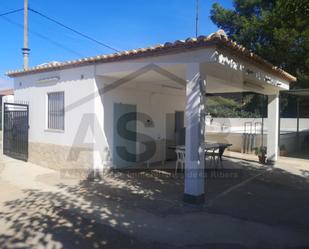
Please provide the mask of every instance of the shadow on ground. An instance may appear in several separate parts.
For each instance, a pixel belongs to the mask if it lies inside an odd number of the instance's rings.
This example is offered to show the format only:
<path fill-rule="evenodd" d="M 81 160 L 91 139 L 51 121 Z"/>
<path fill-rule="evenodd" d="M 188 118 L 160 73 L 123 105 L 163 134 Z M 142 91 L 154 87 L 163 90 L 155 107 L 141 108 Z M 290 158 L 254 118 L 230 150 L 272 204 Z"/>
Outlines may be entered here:
<path fill-rule="evenodd" d="M 275 169 L 265 173 L 246 184 L 234 190 L 227 195 L 214 201 L 215 202 L 204 210 L 212 213 L 229 215 L 230 216 L 246 220 L 258 222 L 270 225 L 281 226 L 298 229 L 304 229 L 309 230 L 309 213 L 306 211 L 309 210 L 309 182 L 307 177 L 302 177 L 291 174 L 283 170 Z"/>
<path fill-rule="evenodd" d="M 176 175 L 167 170 L 144 170 L 112 172 L 101 179 L 81 181 L 78 186 L 59 185 L 59 192 L 47 192 L 35 190 L 24 190 L 24 198 L 6 202 L 3 210 L 0 214 L 0 220 L 4 220 L 7 227 L 6 233 L 0 235 L 0 248 L 70 248 L 74 249 L 101 248 L 133 249 L 146 248 L 185 248 L 185 247 L 156 243 L 149 240 L 140 240 L 135 237 L 135 233 L 140 230 L 147 229 L 153 225 L 148 216 L 159 217 L 195 212 L 208 212 L 236 217 L 235 218 L 300 229 L 309 229 L 309 184 L 306 178 L 295 176 L 281 170 L 270 171 L 249 166 L 251 164 L 241 161 L 243 168 L 235 170 L 208 171 L 206 193 L 207 201 L 205 206 L 195 207 L 184 205 L 182 201 L 183 187 L 183 175 L 180 173 Z M 227 244 L 223 244 L 196 246 L 187 245 L 187 248 L 245 248 L 244 246 Z M 256 175 L 260 175 L 251 181 L 218 198 L 221 193 L 234 186 Z M 237 176 L 222 177 L 222 172 L 229 173 L 237 173 Z M 211 205 L 206 204 L 212 199 Z"/>

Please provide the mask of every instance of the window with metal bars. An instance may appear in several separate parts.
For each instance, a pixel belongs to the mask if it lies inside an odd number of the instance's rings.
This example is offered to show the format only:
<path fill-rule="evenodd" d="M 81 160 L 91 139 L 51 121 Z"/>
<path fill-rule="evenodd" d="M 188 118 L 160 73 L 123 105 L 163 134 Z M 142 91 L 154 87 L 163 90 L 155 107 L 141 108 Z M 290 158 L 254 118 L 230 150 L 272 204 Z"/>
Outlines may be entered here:
<path fill-rule="evenodd" d="M 64 92 L 51 92 L 53 93 L 48 93 L 48 129 L 64 130 L 64 114 L 65 116 L 64 109 Z"/>

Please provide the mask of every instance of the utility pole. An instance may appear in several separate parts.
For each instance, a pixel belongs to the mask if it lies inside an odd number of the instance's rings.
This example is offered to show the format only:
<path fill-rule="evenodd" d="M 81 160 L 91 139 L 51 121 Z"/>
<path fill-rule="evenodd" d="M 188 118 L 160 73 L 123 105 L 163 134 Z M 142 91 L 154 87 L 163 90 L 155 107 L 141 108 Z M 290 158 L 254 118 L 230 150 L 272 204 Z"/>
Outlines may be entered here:
<path fill-rule="evenodd" d="M 196 37 L 198 37 L 198 28 L 199 22 L 198 24 L 199 20 L 199 0 L 196 0 Z"/>
<path fill-rule="evenodd" d="M 28 69 L 29 65 L 29 57 L 30 49 L 28 47 L 28 0 L 24 0 L 24 45 L 22 49 L 23 59 L 23 67 L 24 69 Z"/>

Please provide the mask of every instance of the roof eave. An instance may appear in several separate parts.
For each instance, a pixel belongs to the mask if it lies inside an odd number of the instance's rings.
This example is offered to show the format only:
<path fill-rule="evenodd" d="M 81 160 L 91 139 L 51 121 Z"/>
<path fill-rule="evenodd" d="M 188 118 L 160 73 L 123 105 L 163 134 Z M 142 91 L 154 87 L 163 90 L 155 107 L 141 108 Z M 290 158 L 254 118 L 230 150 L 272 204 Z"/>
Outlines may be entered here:
<path fill-rule="evenodd" d="M 240 56 L 250 60 L 254 60 L 258 65 L 263 67 L 272 73 L 277 75 L 278 77 L 282 77 L 290 83 L 296 82 L 297 78 L 280 68 L 275 66 L 266 60 L 252 52 L 240 45 L 238 45 L 234 42 L 230 40 L 226 41 L 224 41 L 219 44 L 218 45 L 219 48 L 225 47 L 234 51 L 240 52 L 242 53 L 237 53 L 237 56 Z"/>
<path fill-rule="evenodd" d="M 244 47 L 229 39 L 227 37 L 223 31 L 219 31 L 208 36 L 201 36 L 197 38 L 189 38 L 185 40 L 178 40 L 172 43 L 161 44 L 151 47 L 133 50 L 107 55 L 103 55 L 94 57 L 90 57 L 77 60 L 54 64 L 49 64 L 42 66 L 36 67 L 26 70 L 8 72 L 6 75 L 12 78 L 30 74 L 41 73 L 50 71 L 61 70 L 75 67 L 91 65 L 95 64 L 129 60 L 164 55 L 170 53 L 184 52 L 189 49 L 197 49 L 210 47 L 214 45 L 222 48 L 223 47 L 227 48 L 237 53 L 237 56 L 240 56 L 255 62 L 266 69 L 291 83 L 296 81 L 297 78 L 281 69 L 273 65 L 259 56 L 253 53 Z"/>

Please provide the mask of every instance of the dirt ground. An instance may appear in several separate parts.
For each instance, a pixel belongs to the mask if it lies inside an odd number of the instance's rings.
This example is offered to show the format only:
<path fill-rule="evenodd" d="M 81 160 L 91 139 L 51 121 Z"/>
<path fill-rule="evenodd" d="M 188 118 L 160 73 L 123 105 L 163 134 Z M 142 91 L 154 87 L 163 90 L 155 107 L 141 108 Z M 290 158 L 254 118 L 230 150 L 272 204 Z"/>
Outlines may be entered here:
<path fill-rule="evenodd" d="M 230 165 L 228 170 L 206 170 L 206 203 L 201 206 L 192 206 L 182 203 L 183 187 L 183 174 L 174 175 L 173 170 L 140 170 L 108 173 L 101 178 L 83 180 L 32 164 L 0 156 L 0 248 L 62 248 L 73 249 L 108 248 L 124 249 L 167 248 L 238 248 L 309 248 L 309 178 L 305 171 L 296 174 L 284 169 L 290 166 L 285 165 L 271 169 L 260 166 L 252 162 L 229 159 L 224 163 Z"/>

